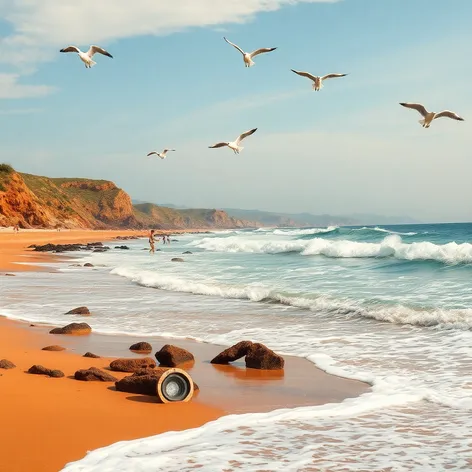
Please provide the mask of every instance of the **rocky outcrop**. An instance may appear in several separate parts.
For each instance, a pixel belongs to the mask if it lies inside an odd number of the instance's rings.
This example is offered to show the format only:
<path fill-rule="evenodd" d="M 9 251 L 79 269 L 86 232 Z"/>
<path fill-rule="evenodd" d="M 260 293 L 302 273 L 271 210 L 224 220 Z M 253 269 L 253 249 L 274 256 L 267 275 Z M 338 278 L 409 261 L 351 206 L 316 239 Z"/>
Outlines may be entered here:
<path fill-rule="evenodd" d="M 64 377 L 64 373 L 62 371 L 54 369 L 49 369 L 41 365 L 33 365 L 28 371 L 28 373 L 33 374 L 40 375 L 44 375 L 57 378 Z"/>
<path fill-rule="evenodd" d="M 171 261 L 174 262 L 184 262 L 184 259 L 182 258 L 172 258 Z"/>
<path fill-rule="evenodd" d="M 92 358 L 99 358 L 101 357 L 93 353 L 89 352 L 88 352 L 84 354 L 83 357 Z"/>
<path fill-rule="evenodd" d="M 136 359 L 121 358 L 115 360 L 110 363 L 110 369 L 114 371 L 125 372 L 135 372 L 142 369 L 151 368 L 156 368 L 156 363 L 153 358 L 146 357 L 148 358 Z"/>
<path fill-rule="evenodd" d="M 51 346 L 47 346 L 41 349 L 44 351 L 64 351 L 66 348 L 63 347 L 58 345 L 49 345 Z"/>
<path fill-rule="evenodd" d="M 86 335 L 90 334 L 92 330 L 90 326 L 86 323 L 72 323 L 60 328 L 54 328 L 48 333 L 53 334 L 76 335 Z"/>
<path fill-rule="evenodd" d="M 1 361 L 0 359 L 0 369 L 12 369 L 16 367 L 16 365 L 12 362 L 6 359 L 2 359 Z"/>
<path fill-rule="evenodd" d="M 275 353 L 264 345 L 259 343 L 253 343 L 248 350 L 245 359 L 246 367 L 251 368 L 257 369 L 272 370 L 278 370 L 284 368 L 284 359 L 280 356 Z"/>
<path fill-rule="evenodd" d="M 164 345 L 155 355 L 156 358 L 160 366 L 170 367 L 174 367 L 190 362 L 194 362 L 194 356 L 188 351 L 182 348 L 176 346 L 170 345 Z"/>
<path fill-rule="evenodd" d="M 66 315 L 78 315 L 87 316 L 91 315 L 91 314 L 88 308 L 84 306 L 80 307 L 78 307 L 67 312 Z"/>
<path fill-rule="evenodd" d="M 253 344 L 251 341 L 242 341 L 238 343 L 223 351 L 213 359 L 211 361 L 212 364 L 227 364 L 235 361 L 245 356 L 250 348 Z"/>
<path fill-rule="evenodd" d="M 134 352 L 146 354 L 152 352 L 152 345 L 146 342 L 139 342 L 130 346 L 129 349 Z"/>
<path fill-rule="evenodd" d="M 117 381 L 117 378 L 95 367 L 91 367 L 88 369 L 82 369 L 75 372 L 74 377 L 76 380 L 85 381 L 94 381 L 109 382 L 113 382 Z"/>

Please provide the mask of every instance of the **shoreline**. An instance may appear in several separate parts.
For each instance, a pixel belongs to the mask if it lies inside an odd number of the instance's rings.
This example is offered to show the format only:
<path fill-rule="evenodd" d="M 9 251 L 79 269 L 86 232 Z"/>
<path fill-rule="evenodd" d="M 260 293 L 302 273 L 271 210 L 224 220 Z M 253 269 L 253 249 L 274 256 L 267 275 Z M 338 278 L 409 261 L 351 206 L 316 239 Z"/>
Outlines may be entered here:
<path fill-rule="evenodd" d="M 280 408 L 314 405 L 340 401 L 366 392 L 371 388 L 367 384 L 327 374 L 305 359 L 285 355 L 286 364 L 284 371 L 260 371 L 246 368 L 242 360 L 228 366 L 215 366 L 208 362 L 225 347 L 184 339 L 93 334 L 86 336 L 51 335 L 46 324 L 31 326 L 26 322 L 0 317 L 0 359 L 5 358 L 15 363 L 18 368 L 10 370 L 0 369 L 0 388 L 4 394 L 0 406 L 0 415 L 3 427 L 0 431 L 0 444 L 10 454 L 3 454 L 0 460 L 0 467 L 10 471 L 35 470 L 39 472 L 57 471 L 67 463 L 82 458 L 87 451 L 119 441 L 201 426 L 226 414 L 269 411 Z M 129 346 L 136 341 L 149 341 L 153 346 L 153 355 L 164 344 L 174 344 L 189 350 L 195 355 L 196 363 L 187 370 L 201 388 L 194 400 L 185 404 L 158 404 L 155 398 L 114 391 L 114 383 L 80 382 L 71 378 L 76 370 L 91 367 L 105 368 L 115 357 L 143 357 L 128 350 Z M 20 277 L 23 270 L 37 270 L 37 266 L 14 263 L 23 255 L 32 256 L 26 245 L 44 242 L 59 243 L 109 241 L 118 236 L 142 234 L 144 232 L 107 231 L 49 232 L 44 231 L 15 234 L 0 233 L 0 272 L 7 270 Z M 23 373 L 34 364 L 42 364 L 49 368 L 64 370 L 66 378 L 57 379 Z M 27 258 L 30 263 L 67 260 L 67 256 L 40 253 L 40 260 Z M 63 323 L 85 321 L 93 327 L 93 317 L 66 316 Z M 42 347 L 55 344 L 63 346 L 67 350 L 59 352 L 41 351 Z M 95 359 L 81 357 L 87 350 L 106 357 Z M 129 374 L 112 373 L 120 379 Z M 6 251 L 3 242 L 8 238 L 9 243 Z M 8 283 L 7 277 L 2 277 L 2 283 Z M 26 444 L 28 455 L 23 453 Z"/>

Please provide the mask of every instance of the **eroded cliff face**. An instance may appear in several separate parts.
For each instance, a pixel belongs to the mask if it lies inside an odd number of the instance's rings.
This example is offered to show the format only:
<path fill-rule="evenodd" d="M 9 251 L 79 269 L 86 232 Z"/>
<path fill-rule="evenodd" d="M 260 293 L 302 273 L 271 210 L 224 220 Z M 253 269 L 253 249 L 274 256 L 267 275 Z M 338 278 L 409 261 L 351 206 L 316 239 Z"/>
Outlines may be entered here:
<path fill-rule="evenodd" d="M 38 227 L 43 228 L 83 228 L 98 229 L 141 228 L 148 227 L 168 229 L 240 228 L 250 226 L 258 226 L 257 222 L 248 222 L 230 217 L 225 211 L 210 209 L 192 209 L 178 210 L 150 204 L 144 204 L 133 206 L 129 195 L 110 181 L 83 179 L 59 179 L 18 173 L 4 166 L 0 165 L 0 226 L 12 226 L 16 224 L 24 228 Z"/>

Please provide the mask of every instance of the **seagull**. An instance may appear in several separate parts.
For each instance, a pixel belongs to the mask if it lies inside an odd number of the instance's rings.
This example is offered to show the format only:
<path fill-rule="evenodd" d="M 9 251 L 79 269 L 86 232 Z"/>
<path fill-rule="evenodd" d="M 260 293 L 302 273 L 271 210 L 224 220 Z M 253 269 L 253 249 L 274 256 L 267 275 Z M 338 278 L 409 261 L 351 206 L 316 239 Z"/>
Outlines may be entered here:
<path fill-rule="evenodd" d="M 323 81 L 327 79 L 342 77 L 343 77 L 349 74 L 332 73 L 321 77 L 319 76 L 314 76 L 308 72 L 298 71 L 291 69 L 292 71 L 293 72 L 301 76 L 306 77 L 312 80 L 313 82 L 313 89 L 316 91 L 320 91 L 320 90 L 323 86 Z"/>
<path fill-rule="evenodd" d="M 86 68 L 90 68 L 97 63 L 91 59 L 95 53 L 99 53 L 112 58 L 114 57 L 104 49 L 96 45 L 92 45 L 87 52 L 81 51 L 78 47 L 74 46 L 69 46 L 60 50 L 60 52 L 66 53 L 69 52 L 76 52 L 81 60 L 84 62 Z"/>
<path fill-rule="evenodd" d="M 226 146 L 233 150 L 234 154 L 239 154 L 243 149 L 243 147 L 239 146 L 242 140 L 256 132 L 257 128 L 255 128 L 248 131 L 246 132 L 241 134 L 235 141 L 231 142 L 220 142 L 215 144 L 211 146 L 208 147 L 211 148 L 218 148 Z"/>
<path fill-rule="evenodd" d="M 442 111 L 438 113 L 432 112 L 428 112 L 424 106 L 420 104 L 412 103 L 399 103 L 404 107 L 413 109 L 418 111 L 424 118 L 418 121 L 425 128 L 429 128 L 433 120 L 442 117 L 447 117 L 456 120 L 460 121 L 464 121 L 464 119 L 453 112 L 446 110 Z"/>
<path fill-rule="evenodd" d="M 161 159 L 165 159 L 167 154 L 167 152 L 171 151 L 175 151 L 175 149 L 165 149 L 160 153 L 153 151 L 147 154 L 148 157 L 154 154 L 161 158 Z"/>
<path fill-rule="evenodd" d="M 258 55 L 263 53 L 267 53 L 273 51 L 278 48 L 274 47 L 275 48 L 261 48 L 254 51 L 250 53 L 245 52 L 238 46 L 229 41 L 226 37 L 222 38 L 229 44 L 238 50 L 243 55 L 243 59 L 245 64 L 245 67 L 250 67 L 254 65 L 255 64 L 252 60 L 252 58 Z"/>

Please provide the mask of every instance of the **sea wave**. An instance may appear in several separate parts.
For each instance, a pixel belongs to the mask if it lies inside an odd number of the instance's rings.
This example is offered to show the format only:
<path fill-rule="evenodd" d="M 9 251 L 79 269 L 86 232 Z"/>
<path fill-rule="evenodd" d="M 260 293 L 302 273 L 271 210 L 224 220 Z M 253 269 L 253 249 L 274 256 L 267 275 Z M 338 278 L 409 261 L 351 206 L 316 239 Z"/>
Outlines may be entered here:
<path fill-rule="evenodd" d="M 155 272 L 124 267 L 119 267 L 112 270 L 111 274 L 124 277 L 139 285 L 157 289 L 232 299 L 249 300 L 255 302 L 276 303 L 297 308 L 302 308 L 317 312 L 321 312 L 348 317 L 363 317 L 396 324 L 449 329 L 468 330 L 472 329 L 472 309 L 444 309 L 440 308 L 428 309 L 410 307 L 403 305 L 387 305 L 376 303 L 367 304 L 348 299 L 336 299 L 332 297 L 298 293 L 285 293 L 271 287 L 253 284 L 240 286 L 203 281 L 195 282 L 174 276 L 162 275 Z"/>
<path fill-rule="evenodd" d="M 190 245 L 210 251 L 218 252 L 275 254 L 297 252 L 305 256 L 321 255 L 333 258 L 384 258 L 391 257 L 402 260 L 417 261 L 435 261 L 448 264 L 463 264 L 472 263 L 472 244 L 468 243 L 459 244 L 452 242 L 442 245 L 435 244 L 427 241 L 408 243 L 404 243 L 399 235 L 389 235 L 379 243 L 362 242 L 346 240 L 329 240 L 318 238 L 307 240 L 282 241 L 278 240 L 260 240 L 249 238 L 234 237 L 222 238 L 205 238 L 194 241 Z"/>
<path fill-rule="evenodd" d="M 273 233 L 274 235 L 289 236 L 302 236 L 319 234 L 335 232 L 339 229 L 337 226 L 330 226 L 326 228 L 312 228 L 308 229 L 286 230 L 276 229 Z"/>
<path fill-rule="evenodd" d="M 419 234 L 415 232 L 398 232 L 379 227 L 364 227 L 360 228 L 354 229 L 354 231 L 368 231 L 379 232 L 397 235 L 404 236 L 413 236 Z"/>

